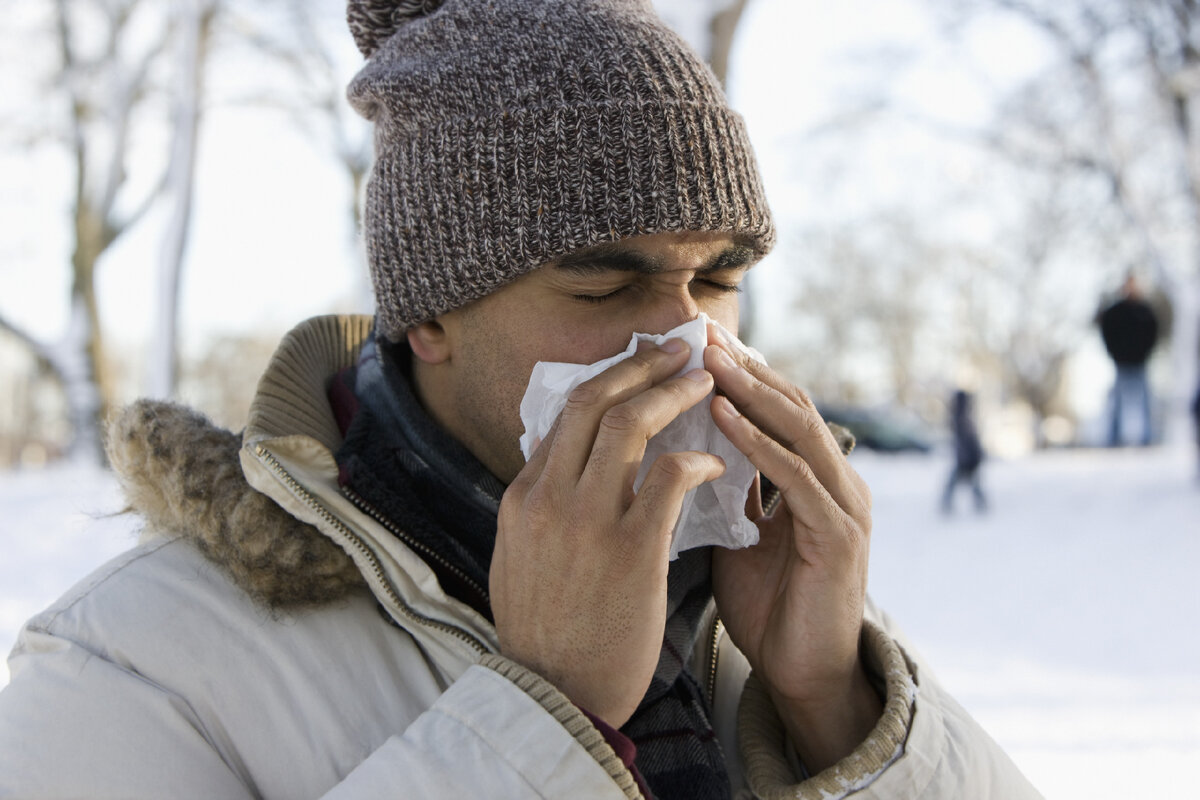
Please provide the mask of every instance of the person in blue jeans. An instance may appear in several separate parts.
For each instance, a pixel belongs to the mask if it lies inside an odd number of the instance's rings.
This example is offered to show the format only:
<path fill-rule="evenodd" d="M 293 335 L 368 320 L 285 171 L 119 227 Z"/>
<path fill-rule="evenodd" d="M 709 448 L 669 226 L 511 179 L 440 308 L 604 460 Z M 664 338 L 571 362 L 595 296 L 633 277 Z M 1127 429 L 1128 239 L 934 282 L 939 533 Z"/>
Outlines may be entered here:
<path fill-rule="evenodd" d="M 1116 369 L 1116 376 L 1111 393 L 1110 412 L 1107 441 L 1108 446 L 1117 447 L 1123 443 L 1122 429 L 1126 403 L 1134 402 L 1141 422 L 1140 444 L 1149 445 L 1152 439 L 1151 396 L 1146 373 L 1146 364 L 1157 341 L 1159 333 L 1158 319 L 1152 307 L 1144 298 L 1136 277 L 1131 274 L 1125 280 L 1119 299 L 1101 311 L 1098 320 L 1103 341 Z"/>
<path fill-rule="evenodd" d="M 984 452 L 973 416 L 971 394 L 960 389 L 952 395 L 951 412 L 951 427 L 953 434 L 955 454 L 955 463 L 943 492 L 942 511 L 948 514 L 953 511 L 955 489 L 961 482 L 970 487 L 974 499 L 976 511 L 981 513 L 987 510 L 987 501 L 981 485 L 980 468 L 984 458 Z"/>

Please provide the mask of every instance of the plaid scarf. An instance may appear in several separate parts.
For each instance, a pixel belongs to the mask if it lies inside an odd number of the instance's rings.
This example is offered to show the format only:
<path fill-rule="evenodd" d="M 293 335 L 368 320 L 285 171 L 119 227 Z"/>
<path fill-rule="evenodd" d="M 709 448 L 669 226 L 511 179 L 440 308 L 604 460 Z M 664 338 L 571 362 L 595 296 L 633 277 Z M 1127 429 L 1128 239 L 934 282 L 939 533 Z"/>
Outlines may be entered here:
<path fill-rule="evenodd" d="M 346 439 L 337 454 L 342 487 L 347 496 L 398 535 L 433 567 L 447 593 L 469 604 L 491 619 L 487 588 L 500 500 L 506 487 L 425 413 L 410 387 L 409 369 L 411 354 L 406 346 L 371 340 L 362 350 L 355 368 L 336 376 L 329 393 Z M 658 800 L 728 798 L 732 794 L 723 756 L 709 720 L 709 711 L 700 685 L 685 665 L 699 635 L 702 615 L 711 598 L 710 552 L 705 548 L 684 552 L 670 567 L 668 577 L 668 616 L 658 665 L 644 699 L 621 731 L 637 745 L 636 767 Z"/>

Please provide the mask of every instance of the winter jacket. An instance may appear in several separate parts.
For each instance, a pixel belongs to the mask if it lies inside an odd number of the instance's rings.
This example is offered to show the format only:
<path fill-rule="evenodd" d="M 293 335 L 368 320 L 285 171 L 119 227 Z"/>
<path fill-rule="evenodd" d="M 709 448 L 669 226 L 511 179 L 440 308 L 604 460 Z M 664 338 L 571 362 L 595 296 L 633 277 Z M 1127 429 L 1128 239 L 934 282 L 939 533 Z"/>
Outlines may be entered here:
<path fill-rule="evenodd" d="M 954 443 L 956 468 L 964 473 L 970 473 L 977 469 L 983 461 L 984 453 L 972 413 L 970 396 L 960 391 L 955 394 L 952 401 L 951 427 Z"/>
<path fill-rule="evenodd" d="M 422 558 L 340 495 L 333 453 L 340 437 L 324 394 L 328 377 L 350 364 L 371 326 L 367 316 L 310 320 L 288 335 L 261 381 L 248 426 L 240 439 L 180 407 L 143 402 L 124 412 L 110 431 L 110 454 L 130 501 L 148 522 L 142 544 L 103 566 L 26 625 L 10 658 L 11 684 L 0 693 L 0 798 L 274 798 L 477 797 L 614 798 L 638 796 L 631 774 L 589 719 L 542 677 L 500 656 L 494 629 L 480 614 L 445 594 Z M 737 796 L 901 798 L 1022 798 L 1038 796 L 1002 751 L 941 688 L 884 615 L 871 605 L 862 635 L 863 656 L 885 702 L 885 714 L 867 740 L 846 759 L 806 781 L 766 693 L 714 618 L 691 657 L 694 674 L 703 676 Z"/>
<path fill-rule="evenodd" d="M 1103 340 L 1110 356 L 1117 365 L 1143 365 L 1148 359 L 1158 339 L 1158 322 L 1152 307 L 1144 301 L 1128 297 L 1120 300 L 1101 312 L 1099 320 Z"/>

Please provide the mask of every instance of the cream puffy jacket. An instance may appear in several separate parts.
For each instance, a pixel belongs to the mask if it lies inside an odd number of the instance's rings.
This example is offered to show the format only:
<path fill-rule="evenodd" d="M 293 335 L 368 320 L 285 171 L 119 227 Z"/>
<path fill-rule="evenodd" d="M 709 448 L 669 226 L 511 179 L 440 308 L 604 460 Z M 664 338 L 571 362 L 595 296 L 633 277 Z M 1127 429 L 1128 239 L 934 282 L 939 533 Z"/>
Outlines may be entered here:
<path fill-rule="evenodd" d="M 638 796 L 631 775 L 590 721 L 547 681 L 498 655 L 494 629 L 482 616 L 444 593 L 426 563 L 391 532 L 356 508 L 339 493 L 333 452 L 340 439 L 323 391 L 329 375 L 350 364 L 370 327 L 369 317 L 310 320 L 288 335 L 260 384 L 248 427 L 240 441 L 178 407 L 143 403 L 126 412 L 110 432 L 110 452 L 130 499 L 149 524 L 142 544 L 102 567 L 27 624 L 10 658 L 11 682 L 0 694 L 0 798 L 454 798 L 477 797 L 617 798 Z M 864 625 L 863 651 L 885 701 L 885 714 L 866 742 L 839 764 L 803 781 L 772 706 L 716 620 L 693 658 L 694 673 L 704 677 L 738 796 L 818 798 L 1021 798 L 1038 796 L 1002 751 L 937 684 L 873 606 Z"/>

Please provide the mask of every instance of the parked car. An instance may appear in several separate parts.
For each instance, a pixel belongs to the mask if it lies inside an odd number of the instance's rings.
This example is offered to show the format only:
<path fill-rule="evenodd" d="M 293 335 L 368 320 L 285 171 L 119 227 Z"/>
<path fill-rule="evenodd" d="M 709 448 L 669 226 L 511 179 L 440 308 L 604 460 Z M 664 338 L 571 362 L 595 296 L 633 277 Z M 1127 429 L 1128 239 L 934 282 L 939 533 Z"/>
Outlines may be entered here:
<path fill-rule="evenodd" d="M 927 453 L 933 449 L 933 437 L 918 424 L 904 421 L 897 414 L 879 409 L 869 409 L 860 407 L 818 404 L 818 410 L 826 420 L 844 426 L 856 436 L 857 446 L 883 452 L 916 452 Z"/>

